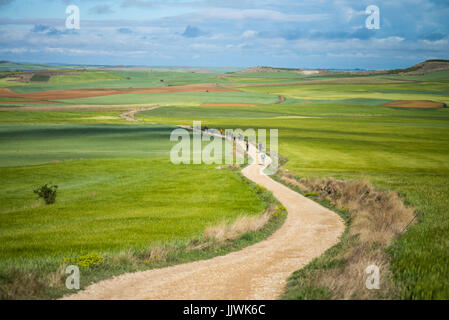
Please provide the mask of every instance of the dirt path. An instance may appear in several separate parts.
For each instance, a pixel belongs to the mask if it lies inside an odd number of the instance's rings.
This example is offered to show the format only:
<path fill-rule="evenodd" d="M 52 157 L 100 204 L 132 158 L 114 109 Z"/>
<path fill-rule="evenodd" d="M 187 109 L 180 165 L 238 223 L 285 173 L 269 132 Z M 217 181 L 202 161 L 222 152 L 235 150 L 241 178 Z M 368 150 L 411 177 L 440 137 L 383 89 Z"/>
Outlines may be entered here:
<path fill-rule="evenodd" d="M 285 102 L 286 98 L 284 97 L 286 96 L 278 95 L 278 100 L 273 104 L 279 104 Z"/>
<path fill-rule="evenodd" d="M 282 227 L 267 239 L 236 252 L 210 259 L 136 273 L 126 274 L 91 285 L 83 291 L 64 298 L 67 299 L 185 299 L 189 300 L 208 299 L 277 299 L 283 292 L 287 277 L 293 272 L 303 267 L 313 259 L 338 242 L 340 236 L 344 230 L 344 222 L 338 215 L 279 183 L 262 173 L 263 166 L 254 162 L 241 172 L 249 179 L 273 192 L 274 196 L 287 208 L 288 216 Z M 256 148 L 251 144 L 249 154 L 254 159 L 258 158 Z"/>
<path fill-rule="evenodd" d="M 161 107 L 159 105 L 155 105 L 155 106 L 141 108 L 137 108 L 134 110 L 127 111 L 121 114 L 120 113 L 120 118 L 121 118 L 128 121 L 137 121 L 134 117 L 136 113 L 143 111 L 147 111 L 156 109 Z"/>

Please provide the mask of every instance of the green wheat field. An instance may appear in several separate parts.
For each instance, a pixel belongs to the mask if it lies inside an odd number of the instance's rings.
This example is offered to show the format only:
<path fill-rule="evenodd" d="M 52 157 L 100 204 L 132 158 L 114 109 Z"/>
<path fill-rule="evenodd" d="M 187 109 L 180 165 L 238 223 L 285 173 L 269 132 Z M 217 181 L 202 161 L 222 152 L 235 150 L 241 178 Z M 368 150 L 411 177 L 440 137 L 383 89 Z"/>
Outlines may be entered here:
<path fill-rule="evenodd" d="M 279 130 L 279 154 L 287 160 L 282 167 L 303 177 L 329 177 L 358 180 L 366 179 L 379 189 L 397 191 L 408 206 L 415 208 L 417 221 L 387 249 L 398 297 L 405 299 L 449 299 L 449 108 L 388 107 L 384 104 L 400 100 L 432 101 L 449 105 L 449 70 L 416 75 L 390 73 L 369 75 L 341 74 L 304 75 L 299 73 L 277 72 L 244 73 L 213 70 L 209 73 L 199 73 L 98 70 L 67 73 L 53 65 L 53 73 L 62 72 L 49 78 L 37 77 L 28 83 L 11 81 L 9 71 L 0 72 L 0 89 L 8 89 L 17 94 L 29 94 L 57 90 L 149 88 L 211 83 L 230 92 L 132 93 L 83 98 L 37 100 L 10 95 L 0 98 L 0 287 L 16 286 L 15 297 L 28 299 L 61 297 L 65 290 L 43 287 L 22 287 L 16 284 L 18 276 L 39 279 L 60 266 L 65 258 L 95 253 L 104 257 L 115 257 L 128 252 L 144 252 L 148 247 L 170 244 L 185 244 L 201 236 L 206 227 L 225 221 L 233 221 L 241 214 L 256 215 L 264 211 L 269 201 L 256 187 L 244 181 L 237 171 L 220 169 L 215 165 L 175 165 L 170 162 L 169 153 L 174 144 L 169 135 L 177 125 L 192 125 L 194 119 L 211 128 L 262 128 Z M 120 273 L 143 269 L 120 263 L 116 266 L 105 265 L 91 272 L 88 281 L 92 282 Z M 59 186 L 56 203 L 47 207 L 32 191 L 46 182 Z M 137 106 L 150 106 L 156 104 L 161 108 L 136 113 L 135 123 L 120 118 L 120 114 Z M 202 258 L 191 253 L 178 253 L 183 257 L 171 263 Z M 1 298 L 11 298 L 11 292 L 1 291 Z M 77 109 L 77 105 L 92 105 L 92 109 Z M 225 253 L 218 251 L 205 256 Z"/>

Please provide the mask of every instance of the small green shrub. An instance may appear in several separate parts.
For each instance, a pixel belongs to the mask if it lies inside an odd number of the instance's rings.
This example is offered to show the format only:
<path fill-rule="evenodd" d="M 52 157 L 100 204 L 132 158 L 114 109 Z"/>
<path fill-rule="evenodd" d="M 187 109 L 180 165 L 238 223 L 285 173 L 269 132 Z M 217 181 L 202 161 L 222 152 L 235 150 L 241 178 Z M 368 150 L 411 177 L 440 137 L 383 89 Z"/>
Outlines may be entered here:
<path fill-rule="evenodd" d="M 281 203 L 278 207 L 279 210 L 287 212 L 287 209 L 285 207 L 285 205 L 284 207 Z"/>
<path fill-rule="evenodd" d="M 318 193 L 314 192 L 308 192 L 304 194 L 307 198 L 308 197 L 318 196 Z"/>
<path fill-rule="evenodd" d="M 45 74 L 41 74 L 37 73 L 39 74 L 34 74 L 30 79 L 31 82 L 48 82 L 50 79 L 50 75 Z"/>
<path fill-rule="evenodd" d="M 50 186 L 47 184 L 41 186 L 34 190 L 34 193 L 36 193 L 40 199 L 42 197 L 47 205 L 55 203 L 57 191 L 58 186 L 56 185 Z"/>
<path fill-rule="evenodd" d="M 282 205 L 279 205 L 275 210 L 273 216 L 278 217 L 282 217 L 286 216 L 287 212 L 286 208 Z"/>
<path fill-rule="evenodd" d="M 99 266 L 104 263 L 104 258 L 97 253 L 93 253 L 89 254 L 86 254 L 78 257 L 64 258 L 64 262 L 68 264 L 71 264 L 76 265 L 83 268 L 94 268 Z"/>

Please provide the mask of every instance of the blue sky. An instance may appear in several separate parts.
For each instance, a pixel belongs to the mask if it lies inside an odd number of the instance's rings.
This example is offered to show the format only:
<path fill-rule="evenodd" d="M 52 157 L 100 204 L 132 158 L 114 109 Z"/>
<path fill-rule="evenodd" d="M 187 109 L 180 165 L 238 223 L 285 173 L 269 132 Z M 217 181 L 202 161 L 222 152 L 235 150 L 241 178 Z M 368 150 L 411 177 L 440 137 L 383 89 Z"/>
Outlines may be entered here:
<path fill-rule="evenodd" d="M 346 0 L 307 0 L 303 1 L 281 0 L 60 0 L 0 0 L 0 59 L 19 62 L 167 66 L 239 66 L 243 67 L 260 65 L 282 67 L 315 68 L 352 68 L 375 69 L 406 67 L 427 59 L 449 59 L 449 1 L 425 0 L 352 1 Z M 380 10 L 380 30 L 370 30 L 365 27 L 366 14 L 365 7 L 376 4 Z M 80 8 L 80 30 L 66 30 L 66 7 L 73 4 Z"/>

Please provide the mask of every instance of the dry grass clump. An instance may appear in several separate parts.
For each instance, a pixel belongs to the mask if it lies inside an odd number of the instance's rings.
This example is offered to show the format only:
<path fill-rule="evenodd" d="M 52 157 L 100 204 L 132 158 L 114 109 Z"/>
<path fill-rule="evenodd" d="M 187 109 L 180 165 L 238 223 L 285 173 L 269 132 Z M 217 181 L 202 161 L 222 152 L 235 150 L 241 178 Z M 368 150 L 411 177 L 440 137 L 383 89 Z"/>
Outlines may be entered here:
<path fill-rule="evenodd" d="M 40 280 L 36 274 L 30 271 L 21 270 L 15 269 L 11 269 L 2 273 L 0 279 L 0 298 L 2 300 L 8 300 L 23 299 L 27 297 L 32 296 L 40 292 L 44 289 L 44 284 Z"/>
<path fill-rule="evenodd" d="M 398 194 L 394 192 L 375 189 L 368 181 L 337 180 L 333 178 L 321 179 L 296 179 L 295 175 L 290 173 L 283 173 L 280 178 L 287 184 L 298 187 L 302 191 L 315 194 L 319 198 L 328 200 L 333 206 L 349 215 L 349 228 L 342 245 L 342 249 L 332 258 L 334 262 L 343 262 L 330 267 L 314 270 L 308 275 L 315 287 L 323 287 L 328 289 L 332 298 L 337 299 L 369 299 L 391 297 L 393 290 L 389 268 L 389 257 L 384 250 L 414 221 L 415 215 L 414 210 L 405 206 Z M 377 265 L 380 269 L 380 290 L 368 290 L 365 285 L 366 276 L 365 269 L 370 265 Z"/>
<path fill-rule="evenodd" d="M 150 263 L 156 261 L 161 261 L 165 260 L 165 259 L 170 252 L 174 250 L 173 248 L 170 248 L 166 246 L 157 246 L 150 248 L 146 254 L 145 262 Z"/>
<path fill-rule="evenodd" d="M 385 299 L 394 295 L 394 287 L 391 278 L 389 263 L 384 251 L 380 248 L 375 248 L 365 243 L 358 243 L 339 257 L 346 261 L 344 265 L 338 268 L 331 268 L 323 270 L 314 274 L 313 278 L 314 283 L 319 287 L 324 287 L 329 289 L 332 299 Z M 378 267 L 380 271 L 380 282 L 378 290 L 368 290 L 365 285 L 368 275 L 365 271 L 369 265 L 374 265 Z"/>
<path fill-rule="evenodd" d="M 52 273 L 49 273 L 47 276 L 46 282 L 50 287 L 55 288 L 59 286 L 63 283 L 64 283 L 66 276 L 67 278 L 66 269 L 67 265 L 63 262 L 56 271 Z"/>
<path fill-rule="evenodd" d="M 333 178 L 325 179 L 303 179 L 297 183 L 306 187 L 306 191 L 315 192 L 322 198 L 326 198 L 332 202 L 337 208 L 341 210 L 346 208 L 350 210 L 351 222 L 350 235 L 358 235 L 362 242 L 379 243 L 386 245 L 390 244 L 392 240 L 401 234 L 408 225 L 414 218 L 414 210 L 405 206 L 402 200 L 397 193 L 391 191 L 377 190 L 367 181 L 363 180 L 337 180 Z"/>
<path fill-rule="evenodd" d="M 204 233 L 204 238 L 214 240 L 221 242 L 231 241 L 236 239 L 248 232 L 254 232 L 259 230 L 263 228 L 266 223 L 268 222 L 274 211 L 274 207 L 270 207 L 270 209 L 260 215 L 256 216 L 252 216 L 244 215 L 237 218 L 233 223 L 229 223 L 223 222 L 216 226 L 212 226 L 207 228 Z"/>
<path fill-rule="evenodd" d="M 131 265 L 135 266 L 138 265 L 139 261 L 138 257 L 132 252 L 130 251 L 126 252 L 121 252 L 116 255 L 115 254 L 112 258 L 112 263 L 116 264 L 125 265 Z"/>

